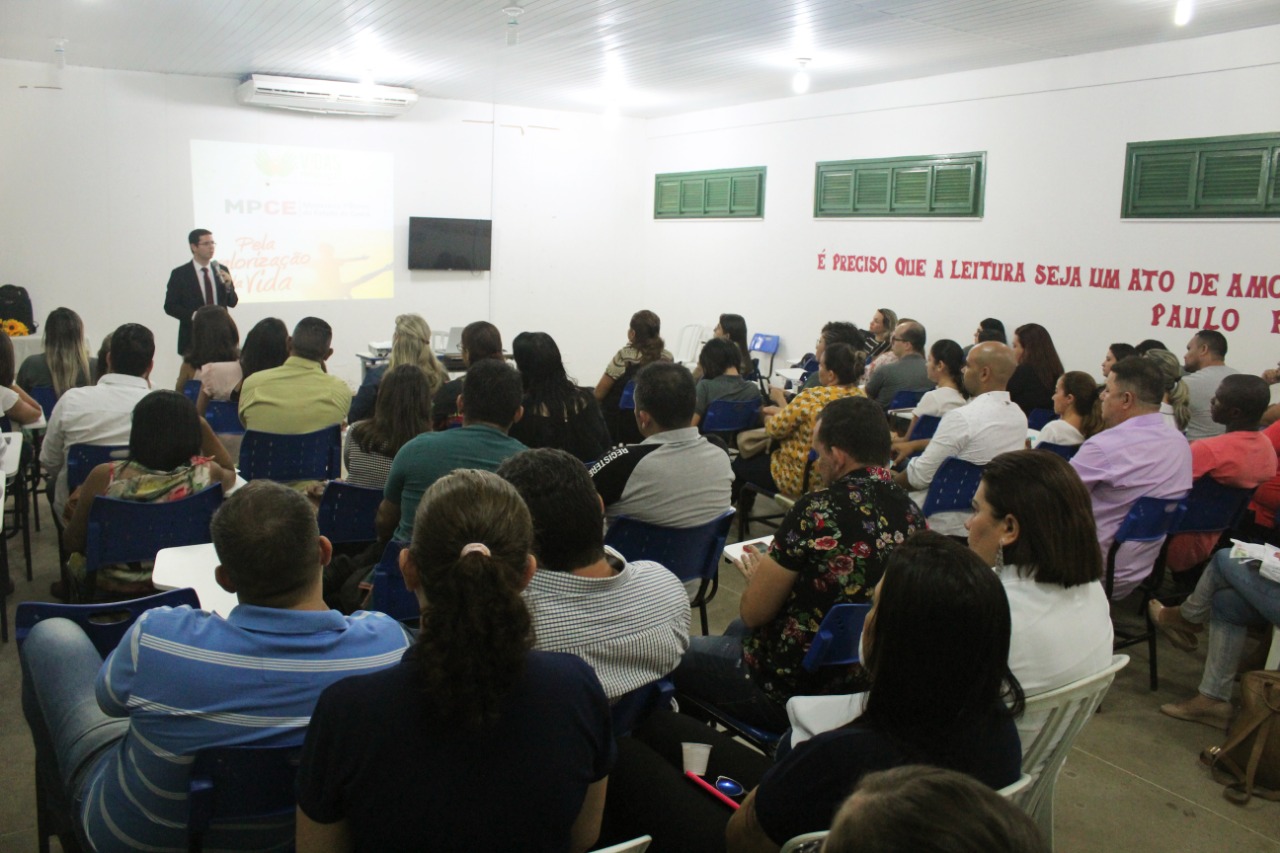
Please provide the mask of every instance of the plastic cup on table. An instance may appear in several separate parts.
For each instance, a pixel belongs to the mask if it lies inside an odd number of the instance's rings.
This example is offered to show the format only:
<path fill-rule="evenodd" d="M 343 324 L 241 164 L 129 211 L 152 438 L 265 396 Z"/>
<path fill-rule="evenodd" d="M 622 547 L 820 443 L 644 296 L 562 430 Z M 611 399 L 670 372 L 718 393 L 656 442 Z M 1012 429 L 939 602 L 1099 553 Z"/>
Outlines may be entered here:
<path fill-rule="evenodd" d="M 683 768 L 686 773 L 693 773 L 701 777 L 706 774 L 711 745 L 698 743 L 682 742 L 682 748 Z"/>

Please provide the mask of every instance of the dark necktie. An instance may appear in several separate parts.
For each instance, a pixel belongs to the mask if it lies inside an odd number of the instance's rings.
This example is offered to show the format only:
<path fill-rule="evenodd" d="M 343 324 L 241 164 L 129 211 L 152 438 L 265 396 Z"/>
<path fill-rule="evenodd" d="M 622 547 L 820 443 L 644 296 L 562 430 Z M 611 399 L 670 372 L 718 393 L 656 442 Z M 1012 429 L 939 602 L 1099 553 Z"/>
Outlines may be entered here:
<path fill-rule="evenodd" d="M 214 295 L 208 267 L 203 267 L 202 269 L 205 300 L 207 305 L 211 305 L 215 304 Z"/>

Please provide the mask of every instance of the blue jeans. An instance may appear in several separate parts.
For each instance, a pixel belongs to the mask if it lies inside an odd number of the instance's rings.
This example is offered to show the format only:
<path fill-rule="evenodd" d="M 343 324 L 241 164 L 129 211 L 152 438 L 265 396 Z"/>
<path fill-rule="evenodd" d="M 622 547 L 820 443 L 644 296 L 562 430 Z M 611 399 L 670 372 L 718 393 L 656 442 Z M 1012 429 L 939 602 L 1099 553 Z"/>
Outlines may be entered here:
<path fill-rule="evenodd" d="M 1229 556 L 1229 548 L 1217 552 L 1208 564 L 1193 593 L 1181 606 L 1181 614 L 1190 622 L 1201 624 L 1208 620 L 1210 627 L 1207 658 L 1199 691 L 1207 697 L 1230 702 L 1234 678 L 1244 647 L 1248 627 L 1280 625 L 1280 584 L 1263 577 L 1257 568 Z"/>
<path fill-rule="evenodd" d="M 738 720 L 776 733 L 789 727 L 785 706 L 775 701 L 754 682 L 742 656 L 742 641 L 749 631 L 741 620 L 734 620 L 722 636 L 694 636 L 677 669 L 671 675 L 678 691 L 706 701 Z"/>
<path fill-rule="evenodd" d="M 38 782 L 44 789 L 47 804 L 56 830 L 78 829 L 79 820 L 73 820 L 82 805 L 84 782 L 96 762 L 126 734 L 129 726 L 128 719 L 109 717 L 98 707 L 93 684 L 103 661 L 86 634 L 75 623 L 65 619 L 51 619 L 35 624 L 24 643 L 20 655 L 23 675 L 22 706 L 35 743 Z"/>

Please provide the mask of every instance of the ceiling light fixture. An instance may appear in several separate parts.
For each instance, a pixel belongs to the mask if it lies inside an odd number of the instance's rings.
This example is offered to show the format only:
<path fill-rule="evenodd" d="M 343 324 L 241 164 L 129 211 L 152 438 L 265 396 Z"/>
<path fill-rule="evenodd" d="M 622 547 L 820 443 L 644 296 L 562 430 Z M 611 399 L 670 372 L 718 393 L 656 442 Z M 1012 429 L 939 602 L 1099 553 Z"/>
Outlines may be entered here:
<path fill-rule="evenodd" d="M 1178 0 L 1175 9 L 1174 21 L 1175 25 L 1181 27 L 1187 25 L 1193 17 L 1194 9 L 1194 0 Z"/>
<path fill-rule="evenodd" d="M 518 18 L 525 11 L 522 7 L 513 4 L 502 9 L 502 13 L 508 16 L 509 19 L 506 25 L 506 46 L 513 46 L 517 44 L 519 36 L 518 29 Z"/>
<path fill-rule="evenodd" d="M 810 84 L 810 77 L 805 68 L 810 59 L 806 57 L 796 59 L 799 67 L 793 76 L 791 81 L 792 91 L 796 94 L 804 94 L 809 90 Z"/>

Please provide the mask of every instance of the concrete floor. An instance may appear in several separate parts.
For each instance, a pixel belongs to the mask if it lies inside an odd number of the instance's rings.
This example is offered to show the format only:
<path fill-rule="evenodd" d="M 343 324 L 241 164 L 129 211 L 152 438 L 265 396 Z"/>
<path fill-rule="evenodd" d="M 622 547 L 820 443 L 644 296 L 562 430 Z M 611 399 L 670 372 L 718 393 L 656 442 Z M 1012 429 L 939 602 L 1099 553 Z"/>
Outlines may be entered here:
<path fill-rule="evenodd" d="M 1258 800 L 1240 808 L 1226 801 L 1196 757 L 1204 746 L 1221 743 L 1223 734 L 1205 726 L 1173 720 L 1158 713 L 1159 704 L 1192 696 L 1199 681 L 1204 654 L 1187 655 L 1160 641 L 1160 691 L 1148 691 L 1146 645 L 1128 649 L 1132 663 L 1120 672 L 1095 719 L 1084 729 L 1058 781 L 1056 801 L 1056 849 L 1062 853 L 1078 851 L 1150 851 L 1156 853 L 1187 851 L 1280 851 L 1280 804 Z M 0 815 L 0 853 L 28 853 L 36 848 L 32 743 L 20 709 L 20 674 L 13 638 L 0 648 Z M 44 531 L 33 536 L 34 580 L 27 582 L 20 540 L 10 540 L 11 572 L 18 590 L 8 604 L 11 627 L 15 603 L 25 600 L 48 600 L 49 584 L 57 578 L 56 543 L 45 505 Z M 721 590 L 710 606 L 712 631 L 720 630 L 735 616 L 743 582 L 737 571 L 727 565 L 721 573 Z"/>

